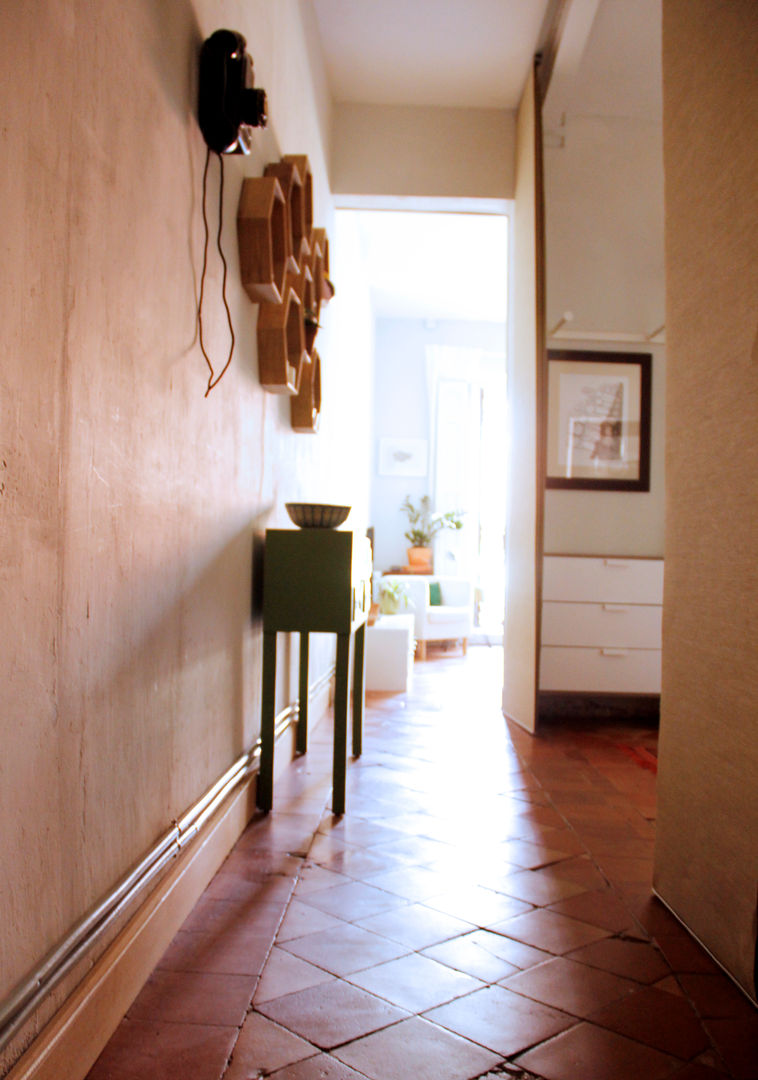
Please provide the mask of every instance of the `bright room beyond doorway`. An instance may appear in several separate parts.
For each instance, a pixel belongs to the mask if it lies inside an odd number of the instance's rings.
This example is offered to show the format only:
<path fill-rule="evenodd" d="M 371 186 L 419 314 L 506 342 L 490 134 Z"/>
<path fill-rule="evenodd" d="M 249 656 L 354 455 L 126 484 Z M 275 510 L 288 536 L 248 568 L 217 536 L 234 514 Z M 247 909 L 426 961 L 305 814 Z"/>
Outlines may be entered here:
<path fill-rule="evenodd" d="M 434 544 L 435 573 L 471 578 L 476 588 L 477 627 L 473 641 L 501 642 L 504 598 L 504 550 L 506 423 L 505 376 L 507 332 L 508 220 L 504 213 L 471 213 L 398 210 L 342 210 L 337 213 L 337 232 L 354 254 L 355 273 L 363 278 L 371 298 L 374 354 L 373 400 L 370 404 L 373 443 L 370 508 L 370 521 L 374 531 L 375 575 L 406 564 L 406 520 L 399 508 L 407 494 L 415 501 L 429 493 L 435 511 L 463 510 L 465 527 L 459 532 L 442 532 Z M 387 445 L 408 449 L 407 465 L 387 466 Z"/>

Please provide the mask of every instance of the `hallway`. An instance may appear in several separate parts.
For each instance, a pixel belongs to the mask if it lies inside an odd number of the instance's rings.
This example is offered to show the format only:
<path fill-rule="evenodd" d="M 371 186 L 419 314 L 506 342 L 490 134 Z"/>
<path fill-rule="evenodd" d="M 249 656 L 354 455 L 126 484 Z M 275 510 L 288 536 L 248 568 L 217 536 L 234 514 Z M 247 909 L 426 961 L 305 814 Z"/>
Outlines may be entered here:
<path fill-rule="evenodd" d="M 254 819 L 178 934 L 91 1072 L 88 1080 L 249 1080 L 265 1075 L 288 1080 L 464 1080 L 503 1076 L 549 1080 L 702 1080 L 758 1078 L 758 1013 L 658 902 L 650 898 L 655 809 L 655 731 L 612 725 L 551 731 L 539 740 L 505 727 L 500 710 L 502 650 L 476 646 L 467 655 L 437 653 L 416 668 L 412 694 L 368 694 L 363 757 L 348 764 L 347 814 L 335 819 L 328 810 L 332 742 L 327 722 L 314 733 L 307 756 L 296 760 L 276 783 L 273 814 Z"/>

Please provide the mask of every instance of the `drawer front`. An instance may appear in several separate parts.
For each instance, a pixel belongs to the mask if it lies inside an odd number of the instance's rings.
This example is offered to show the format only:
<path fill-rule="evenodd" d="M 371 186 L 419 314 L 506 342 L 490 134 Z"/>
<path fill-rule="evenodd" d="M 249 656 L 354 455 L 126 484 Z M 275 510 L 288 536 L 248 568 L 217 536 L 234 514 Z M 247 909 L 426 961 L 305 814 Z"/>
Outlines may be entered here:
<path fill-rule="evenodd" d="M 541 650 L 540 690 L 621 693 L 660 693 L 661 650 L 569 647 L 544 646 Z"/>
<path fill-rule="evenodd" d="M 546 556 L 544 560 L 543 599 L 553 601 L 573 601 L 584 602 L 601 601 L 644 604 L 662 604 L 663 580 L 663 561 L 658 559 L 635 559 L 591 557 Z"/>
<path fill-rule="evenodd" d="M 550 601 L 543 603 L 541 639 L 543 645 L 600 646 L 661 649 L 661 639 L 662 607 L 654 605 L 607 603 L 579 603 Z"/>

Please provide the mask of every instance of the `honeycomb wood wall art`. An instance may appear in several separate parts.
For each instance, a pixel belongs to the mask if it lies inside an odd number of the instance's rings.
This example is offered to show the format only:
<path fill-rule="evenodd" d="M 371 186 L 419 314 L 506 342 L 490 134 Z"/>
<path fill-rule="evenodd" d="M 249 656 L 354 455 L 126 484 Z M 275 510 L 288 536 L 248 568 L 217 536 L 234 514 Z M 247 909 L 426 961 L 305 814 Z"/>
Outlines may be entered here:
<path fill-rule="evenodd" d="M 291 396 L 291 421 L 294 431 L 316 433 L 321 403 L 320 359 L 315 349 L 321 309 L 335 294 L 329 275 L 329 247 L 326 229 L 313 227 L 312 198 L 312 176 L 307 156 L 294 154 L 267 165 L 262 176 L 243 180 L 237 219 L 242 283 L 251 301 L 260 304 L 257 333 L 260 384 L 268 391 Z"/>

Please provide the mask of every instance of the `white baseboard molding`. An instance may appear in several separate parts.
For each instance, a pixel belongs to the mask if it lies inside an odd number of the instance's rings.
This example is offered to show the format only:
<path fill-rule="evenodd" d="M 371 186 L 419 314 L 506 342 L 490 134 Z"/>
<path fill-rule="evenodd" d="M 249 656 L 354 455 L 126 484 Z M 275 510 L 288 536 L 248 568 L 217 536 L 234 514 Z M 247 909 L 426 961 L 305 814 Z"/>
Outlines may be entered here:
<path fill-rule="evenodd" d="M 84 1080 L 183 922 L 229 853 L 255 812 L 255 774 L 246 779 L 207 823 L 197 838 L 179 857 L 171 869 L 153 891 L 7 1075 L 6 1080 Z M 280 774 L 294 758 L 296 725 L 290 725 L 276 744 L 275 774 Z M 310 726 L 315 727 L 325 714 L 329 701 L 329 683 L 321 680 L 311 705 Z"/>

